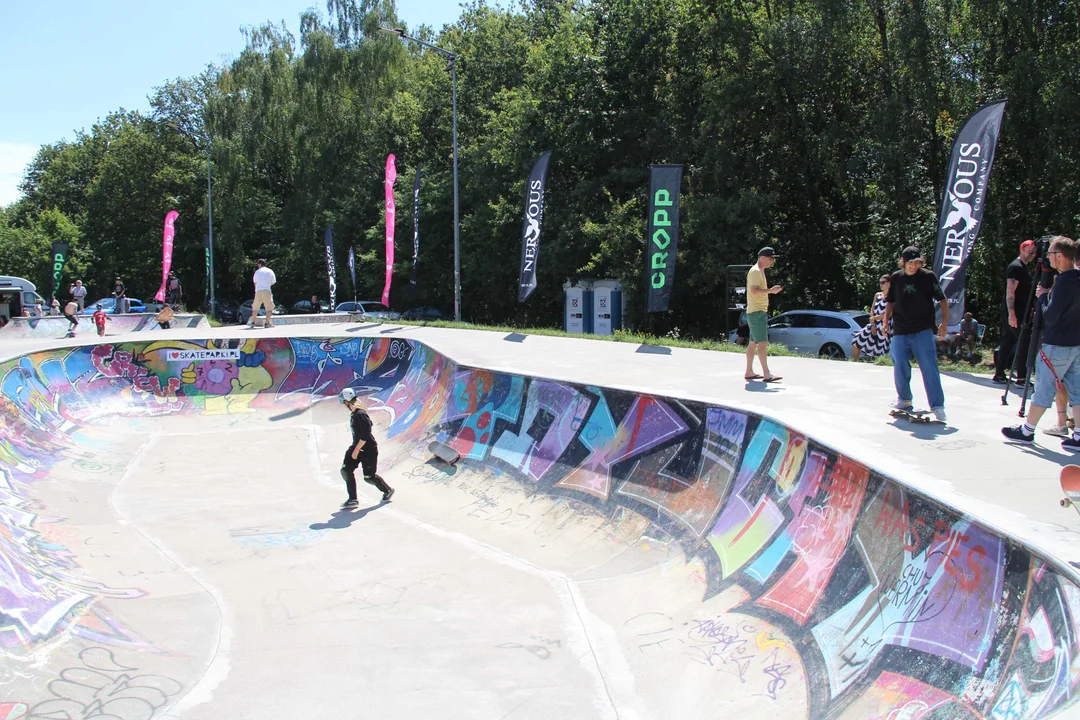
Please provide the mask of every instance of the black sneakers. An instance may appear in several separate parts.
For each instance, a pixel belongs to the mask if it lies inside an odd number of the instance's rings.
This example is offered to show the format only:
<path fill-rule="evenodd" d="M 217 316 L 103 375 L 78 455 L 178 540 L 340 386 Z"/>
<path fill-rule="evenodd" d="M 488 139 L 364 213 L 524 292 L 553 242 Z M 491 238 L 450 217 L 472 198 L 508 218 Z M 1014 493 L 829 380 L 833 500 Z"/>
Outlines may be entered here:
<path fill-rule="evenodd" d="M 1062 449 L 1069 450 L 1075 452 L 1080 452 L 1080 440 L 1070 437 L 1062 441 L 1061 445 Z"/>
<path fill-rule="evenodd" d="M 390 489 L 383 493 L 382 502 L 390 502 L 391 499 L 395 491 L 392 487 Z"/>
<path fill-rule="evenodd" d="M 350 498 L 345 501 L 341 506 L 343 508 L 354 508 L 358 506 L 358 499 Z"/>
<path fill-rule="evenodd" d="M 1022 424 L 1019 426 L 1015 426 L 1002 428 L 1001 433 L 1007 438 L 1011 440 L 1032 444 L 1034 439 L 1034 434 L 1029 435 L 1024 432 Z"/>

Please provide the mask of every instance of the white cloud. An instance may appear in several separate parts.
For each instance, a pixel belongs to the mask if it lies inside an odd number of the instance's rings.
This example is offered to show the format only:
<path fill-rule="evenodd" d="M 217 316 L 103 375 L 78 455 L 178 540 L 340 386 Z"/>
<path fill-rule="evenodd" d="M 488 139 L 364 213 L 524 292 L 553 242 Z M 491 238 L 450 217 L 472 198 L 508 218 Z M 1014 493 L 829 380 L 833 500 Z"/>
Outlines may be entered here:
<path fill-rule="evenodd" d="M 0 141 L 0 207 L 4 207 L 12 203 L 19 198 L 21 194 L 17 187 L 21 182 L 26 167 L 33 159 L 39 150 L 39 146 L 25 143 L 17 143 Z"/>

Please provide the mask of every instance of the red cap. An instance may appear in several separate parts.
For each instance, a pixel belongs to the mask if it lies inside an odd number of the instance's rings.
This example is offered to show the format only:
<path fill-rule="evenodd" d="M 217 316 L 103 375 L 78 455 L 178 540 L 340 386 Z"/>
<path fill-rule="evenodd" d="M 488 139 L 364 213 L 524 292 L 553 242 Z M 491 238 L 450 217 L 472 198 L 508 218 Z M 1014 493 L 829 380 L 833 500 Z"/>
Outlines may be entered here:
<path fill-rule="evenodd" d="M 1034 241 L 1029 239 L 1022 242 L 1020 246 L 1021 251 L 1029 247 L 1034 247 L 1035 245 Z"/>

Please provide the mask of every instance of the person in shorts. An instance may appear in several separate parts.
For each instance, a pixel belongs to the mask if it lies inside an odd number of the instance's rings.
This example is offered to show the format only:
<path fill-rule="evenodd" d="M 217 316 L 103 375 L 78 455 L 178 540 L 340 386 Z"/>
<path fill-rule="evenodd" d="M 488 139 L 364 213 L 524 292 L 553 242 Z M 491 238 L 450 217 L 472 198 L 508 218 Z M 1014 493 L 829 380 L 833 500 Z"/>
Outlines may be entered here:
<path fill-rule="evenodd" d="M 389 502 L 395 491 L 377 474 L 378 454 L 378 446 L 373 434 L 373 424 L 355 391 L 351 388 L 344 388 L 339 397 L 340 401 L 350 412 L 350 425 L 352 433 L 352 442 L 346 451 L 340 472 L 347 486 L 348 498 L 342 505 L 343 508 L 355 508 L 358 504 L 355 474 L 357 467 L 362 467 L 364 481 L 376 487 L 382 494 L 382 502 Z"/>
<path fill-rule="evenodd" d="M 69 332 L 74 333 L 78 325 L 78 317 L 77 319 L 78 307 L 76 301 L 72 300 L 67 303 L 64 309 L 63 316 L 69 320 Z"/>
<path fill-rule="evenodd" d="M 782 291 L 782 287 L 778 285 L 768 286 L 764 271 L 773 266 L 778 256 L 772 247 L 764 247 L 759 251 L 757 263 L 747 273 L 747 323 L 749 327 L 749 339 L 747 345 L 744 379 L 749 380 L 763 379 L 765 383 L 779 381 L 782 377 L 771 374 L 767 362 L 768 340 L 768 319 L 769 297 Z M 756 353 L 762 368 L 762 375 L 754 373 L 753 362 Z"/>
<path fill-rule="evenodd" d="M 265 320 L 264 327 L 273 327 L 272 318 L 274 305 L 271 288 L 276 282 L 276 277 L 273 271 L 267 267 L 266 260 L 259 258 L 257 262 L 257 268 L 253 276 L 255 291 L 252 307 L 252 312 L 248 326 L 253 328 L 260 309 L 265 308 Z"/>
<path fill-rule="evenodd" d="M 70 287 L 69 289 L 72 296 L 77 303 L 79 312 L 83 310 L 87 293 L 87 289 L 83 284 L 81 280 L 76 280 Z"/>
<path fill-rule="evenodd" d="M 1036 426 L 1044 413 L 1054 402 L 1057 391 L 1061 386 L 1067 391 L 1074 421 L 1080 412 L 1080 271 L 1075 268 L 1076 244 L 1070 237 L 1058 236 L 1052 240 L 1047 254 L 1049 262 L 1059 272 L 1051 289 L 1040 286 L 1036 289 L 1036 311 L 1042 314 L 1042 343 L 1035 361 L 1035 387 L 1026 421 L 1021 425 L 1002 428 L 1003 435 L 1010 440 L 1026 444 L 1033 443 Z M 1080 451 L 1080 431 L 1074 429 L 1072 435 L 1062 441 L 1062 449 Z"/>
<path fill-rule="evenodd" d="M 98 304 L 95 311 L 92 316 L 93 321 L 97 328 L 98 336 L 105 336 L 105 327 L 108 317 L 103 309 L 101 304 Z"/>

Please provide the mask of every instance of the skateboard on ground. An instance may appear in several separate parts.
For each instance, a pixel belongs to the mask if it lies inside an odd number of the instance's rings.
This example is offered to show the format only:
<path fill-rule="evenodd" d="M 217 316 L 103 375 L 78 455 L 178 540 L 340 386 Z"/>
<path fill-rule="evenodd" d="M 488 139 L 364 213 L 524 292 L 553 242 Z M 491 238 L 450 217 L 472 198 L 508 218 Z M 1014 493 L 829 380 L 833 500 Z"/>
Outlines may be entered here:
<path fill-rule="evenodd" d="M 1062 491 L 1065 497 L 1060 500 L 1060 504 L 1063 508 L 1074 507 L 1080 514 L 1080 479 L 1080 466 L 1074 465 L 1067 465 L 1061 469 L 1060 478 L 1060 483 Z"/>
<path fill-rule="evenodd" d="M 897 418 L 905 419 L 912 422 L 921 423 L 935 423 L 939 422 L 930 410 L 915 409 L 909 410 L 894 408 L 889 413 L 892 417 Z"/>
<path fill-rule="evenodd" d="M 460 454 L 455 450 L 444 443 L 437 441 L 433 441 L 429 443 L 428 449 L 431 453 L 444 462 L 451 465 L 455 464 L 460 458 Z"/>

